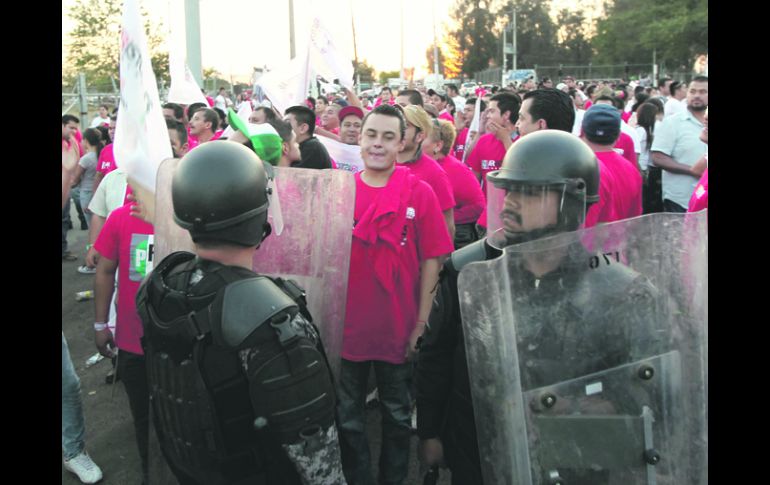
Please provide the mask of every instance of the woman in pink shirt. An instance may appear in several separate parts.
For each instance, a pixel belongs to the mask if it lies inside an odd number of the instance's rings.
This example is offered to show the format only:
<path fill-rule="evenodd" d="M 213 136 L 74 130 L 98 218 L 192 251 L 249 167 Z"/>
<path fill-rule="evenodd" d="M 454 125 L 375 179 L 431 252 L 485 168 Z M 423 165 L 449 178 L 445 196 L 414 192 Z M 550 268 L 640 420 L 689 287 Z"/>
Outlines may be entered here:
<path fill-rule="evenodd" d="M 449 153 L 452 148 L 456 134 L 456 129 L 450 121 L 433 119 L 434 127 L 430 135 L 423 142 L 422 148 L 423 152 L 434 158 L 445 171 L 451 183 L 456 204 L 454 210 L 455 233 L 454 244 L 456 250 L 477 240 L 479 236 L 475 227 L 475 222 L 483 211 L 485 204 L 485 198 L 480 185 L 470 168 Z"/>

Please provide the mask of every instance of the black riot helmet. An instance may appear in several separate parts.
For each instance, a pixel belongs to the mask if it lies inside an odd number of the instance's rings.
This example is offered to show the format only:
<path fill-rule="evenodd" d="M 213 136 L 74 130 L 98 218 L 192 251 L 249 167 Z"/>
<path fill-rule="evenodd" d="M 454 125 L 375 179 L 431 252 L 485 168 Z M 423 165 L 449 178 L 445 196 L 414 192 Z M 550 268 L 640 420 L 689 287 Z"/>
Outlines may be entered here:
<path fill-rule="evenodd" d="M 596 156 L 588 146 L 574 135 L 558 130 L 543 130 L 526 135 L 515 142 L 508 150 L 499 170 L 487 174 L 488 188 L 488 221 L 489 243 L 498 248 L 517 243 L 541 238 L 563 232 L 578 230 L 583 223 L 588 206 L 599 200 L 599 170 Z"/>
<path fill-rule="evenodd" d="M 260 244 L 271 232 L 268 216 L 269 195 L 268 180 L 271 176 L 263 163 L 253 151 L 240 144 L 227 141 L 215 141 L 200 145 L 182 158 L 173 177 L 172 186 L 172 195 L 175 223 L 189 231 L 194 242 L 230 243 L 248 247 Z"/>

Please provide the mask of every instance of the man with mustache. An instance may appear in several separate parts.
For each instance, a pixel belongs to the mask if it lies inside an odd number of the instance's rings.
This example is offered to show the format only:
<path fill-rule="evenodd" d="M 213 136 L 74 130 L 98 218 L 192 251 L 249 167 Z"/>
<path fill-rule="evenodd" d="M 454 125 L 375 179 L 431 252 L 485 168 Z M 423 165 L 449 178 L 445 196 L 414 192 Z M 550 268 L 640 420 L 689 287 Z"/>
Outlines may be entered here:
<path fill-rule="evenodd" d="M 458 279 L 461 268 L 472 262 L 494 259 L 501 255 L 504 247 L 582 228 L 587 207 L 599 200 L 599 172 L 596 157 L 586 145 L 571 134 L 555 130 L 542 130 L 530 134 L 513 144 L 504 157 L 501 168 L 488 174 L 488 236 L 453 253 L 444 265 L 438 291 L 420 348 L 416 373 L 418 434 L 420 438 L 420 457 L 429 467 L 444 463 L 452 470 L 452 484 L 483 484 L 461 316 L 459 308 Z M 561 260 L 533 261 L 525 273 L 544 280 L 557 271 Z"/>

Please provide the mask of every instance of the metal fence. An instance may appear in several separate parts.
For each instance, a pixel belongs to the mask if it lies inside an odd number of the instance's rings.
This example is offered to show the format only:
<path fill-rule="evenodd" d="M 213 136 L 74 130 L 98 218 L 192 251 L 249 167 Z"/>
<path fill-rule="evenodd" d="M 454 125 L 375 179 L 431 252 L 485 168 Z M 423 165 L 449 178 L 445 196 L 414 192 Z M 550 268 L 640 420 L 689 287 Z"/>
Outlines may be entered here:
<path fill-rule="evenodd" d="M 549 78 L 555 83 L 560 81 L 565 76 L 570 75 L 579 81 L 590 81 L 652 78 L 654 72 L 652 63 L 644 64 L 631 64 L 595 65 L 590 63 L 585 65 L 569 65 L 563 64 L 548 66 L 535 64 L 529 67 L 536 70 L 538 79 Z M 495 84 L 499 85 L 502 79 L 502 68 L 494 67 L 476 72 L 473 79 L 478 82 Z M 695 75 L 692 71 L 668 69 L 664 66 L 659 66 L 658 78 L 667 77 L 686 82 L 690 81 Z"/>

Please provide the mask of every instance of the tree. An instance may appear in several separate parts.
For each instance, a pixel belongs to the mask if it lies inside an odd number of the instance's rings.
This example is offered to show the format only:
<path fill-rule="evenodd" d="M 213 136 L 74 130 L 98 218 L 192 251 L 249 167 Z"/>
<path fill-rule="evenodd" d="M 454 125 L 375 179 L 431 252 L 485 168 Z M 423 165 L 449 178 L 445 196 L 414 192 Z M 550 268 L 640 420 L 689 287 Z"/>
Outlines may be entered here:
<path fill-rule="evenodd" d="M 456 79 L 461 76 L 462 70 L 461 53 L 456 39 L 446 31 L 443 38 L 442 55 L 444 75 L 446 79 Z"/>
<path fill-rule="evenodd" d="M 374 68 L 370 65 L 364 60 L 359 62 L 353 61 L 354 71 L 354 81 L 356 81 L 360 75 L 360 83 L 373 83 L 375 78 L 374 75 Z"/>
<path fill-rule="evenodd" d="M 427 69 L 429 73 L 434 74 L 434 46 L 430 45 L 426 51 Z M 438 74 L 444 75 L 444 57 L 441 46 L 437 48 L 438 55 Z"/>
<path fill-rule="evenodd" d="M 552 65 L 562 62 L 557 41 L 557 28 L 550 16 L 550 0 L 514 0 L 506 2 L 498 12 L 498 16 L 506 18 L 506 23 L 510 22 L 512 9 L 516 8 L 517 38 L 517 68 L 533 68 L 536 64 L 543 65 Z"/>
<path fill-rule="evenodd" d="M 593 50 L 591 40 L 588 33 L 589 27 L 582 11 L 570 11 L 566 9 L 562 9 L 558 14 L 557 19 L 560 54 L 560 63 L 579 65 L 584 65 L 590 62 L 593 56 Z"/>
<path fill-rule="evenodd" d="M 496 17 L 489 10 L 491 0 L 458 0 L 451 15 L 458 27 L 449 34 L 455 39 L 460 56 L 462 73 L 471 76 L 476 72 L 486 69 L 489 65 L 490 60 L 494 58 L 496 53 L 497 40 L 496 35 L 493 31 Z"/>
<path fill-rule="evenodd" d="M 67 54 L 64 70 L 64 78 L 73 78 L 80 72 L 85 73 L 88 84 L 110 84 L 110 78 L 119 79 L 119 64 L 121 45 L 122 4 L 120 0 L 78 0 L 68 14 L 75 22 L 75 27 L 71 34 L 72 41 L 66 48 Z M 153 25 L 147 19 L 144 26 L 151 57 L 151 62 L 157 81 L 169 83 L 168 60 L 168 53 L 161 51 L 162 36 L 160 34 L 160 24 Z M 145 19 L 149 18 L 143 8 L 141 13 Z"/>
<path fill-rule="evenodd" d="M 708 0 L 616 0 L 606 8 L 606 16 L 597 22 L 597 33 L 594 39 L 598 60 L 606 62 L 650 63 L 654 49 L 659 63 L 675 66 L 690 66 L 697 55 L 706 53 L 708 49 Z"/>
<path fill-rule="evenodd" d="M 389 78 L 399 78 L 401 73 L 397 70 L 393 70 L 395 71 L 386 71 L 380 72 L 378 77 L 379 79 L 380 84 L 384 84 L 383 85 L 387 84 Z"/>

